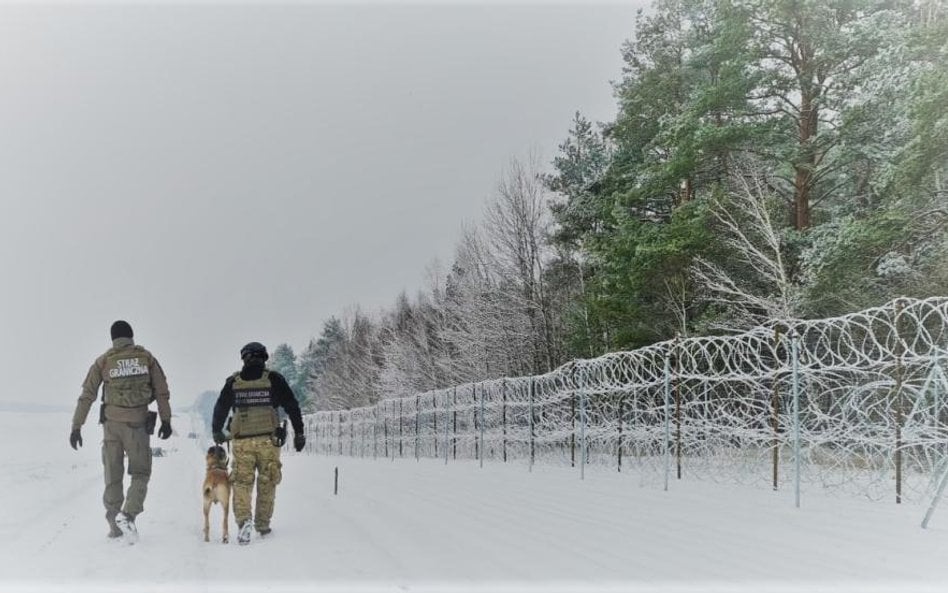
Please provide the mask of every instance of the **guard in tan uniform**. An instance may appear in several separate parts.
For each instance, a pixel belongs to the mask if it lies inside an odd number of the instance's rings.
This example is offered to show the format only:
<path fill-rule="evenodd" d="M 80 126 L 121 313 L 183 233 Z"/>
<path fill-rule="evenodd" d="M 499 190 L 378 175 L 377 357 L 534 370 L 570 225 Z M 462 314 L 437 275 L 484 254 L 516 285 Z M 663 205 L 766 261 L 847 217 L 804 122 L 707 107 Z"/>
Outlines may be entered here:
<path fill-rule="evenodd" d="M 213 412 L 212 427 L 214 441 L 219 444 L 227 439 L 223 432 L 225 420 L 233 409 L 230 431 L 233 442 L 233 458 L 232 471 L 234 516 L 239 528 L 238 544 L 248 544 L 254 527 L 262 536 L 271 533 L 270 522 L 274 506 L 275 491 L 282 478 L 282 465 L 280 461 L 280 450 L 286 439 L 286 429 L 279 426 L 276 407 L 282 407 L 289 417 L 294 430 L 294 449 L 300 452 L 306 444 L 301 412 L 295 396 L 283 376 L 266 368 L 268 354 L 265 347 L 257 342 L 251 342 L 241 349 L 243 368 L 226 380 Z M 256 481 L 256 512 L 251 514 L 251 495 Z"/>
<path fill-rule="evenodd" d="M 110 528 L 109 537 L 120 537 L 124 534 L 132 543 L 137 539 L 136 516 L 143 511 L 152 465 L 152 460 L 149 435 L 153 432 L 155 414 L 147 409 L 152 400 L 156 402 L 161 422 L 158 437 L 165 440 L 171 436 L 169 392 L 165 375 L 156 358 L 146 349 L 134 344 L 132 327 L 126 322 L 119 320 L 111 325 L 112 347 L 94 361 L 86 376 L 73 418 L 69 444 L 75 449 L 82 444 L 81 429 L 97 396 L 99 386 L 103 387 L 102 404 L 99 421 L 103 426 L 102 458 L 104 467 L 105 487 L 103 499 Z M 124 463 L 126 455 L 128 459 L 128 473 L 131 478 L 126 496 L 124 489 Z"/>

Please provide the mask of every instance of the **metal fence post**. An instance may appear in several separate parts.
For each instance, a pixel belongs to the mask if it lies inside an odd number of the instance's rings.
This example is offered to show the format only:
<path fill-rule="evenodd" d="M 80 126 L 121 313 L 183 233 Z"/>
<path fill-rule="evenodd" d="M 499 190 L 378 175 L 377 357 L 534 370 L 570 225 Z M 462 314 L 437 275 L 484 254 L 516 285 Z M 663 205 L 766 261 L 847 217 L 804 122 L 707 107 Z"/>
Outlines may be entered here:
<path fill-rule="evenodd" d="M 941 374 L 940 367 L 940 361 L 939 356 L 936 355 L 934 362 L 935 367 L 931 375 L 933 378 L 933 415 L 934 425 L 937 431 L 940 424 L 940 387 L 939 375 Z"/>
<path fill-rule="evenodd" d="M 323 442 L 323 437 L 321 429 L 322 424 L 321 419 L 323 412 L 315 412 L 313 415 L 312 425 L 313 435 L 313 452 L 318 455 L 324 453 Z"/>
<path fill-rule="evenodd" d="M 387 459 L 389 456 L 389 442 L 388 419 L 388 414 L 385 410 L 383 405 L 382 416 L 382 421 L 384 450 L 384 454 Z"/>
<path fill-rule="evenodd" d="M 587 453 L 586 430 L 587 419 L 586 414 L 586 397 L 585 390 L 581 389 L 579 393 L 580 421 L 580 457 L 581 479 L 584 480 L 585 475 L 586 457 Z"/>
<path fill-rule="evenodd" d="M 480 456 L 480 467 L 483 467 L 483 464 L 486 451 L 486 446 L 484 438 L 485 428 L 485 394 L 483 385 L 481 385 L 480 394 L 480 423 L 479 421 L 481 447 Z"/>
<path fill-rule="evenodd" d="M 622 465 L 622 455 L 624 435 L 623 433 L 624 427 L 624 407 L 626 396 L 624 395 L 620 395 L 618 403 L 618 419 L 617 417 L 618 424 L 617 429 L 618 433 L 617 444 L 617 471 L 621 473 Z"/>
<path fill-rule="evenodd" d="M 675 415 L 676 433 L 675 437 L 676 445 L 676 465 L 677 479 L 680 480 L 682 476 L 682 441 L 681 437 L 682 427 L 680 378 L 680 369 L 681 365 L 680 356 L 680 333 L 675 337 L 674 350 L 674 363 L 676 379 L 673 385 L 675 405 Z"/>
<path fill-rule="evenodd" d="M 945 489 L 948 484 L 948 463 L 945 463 L 943 473 L 939 481 L 937 491 L 929 507 L 921 525 L 923 528 L 927 528 L 929 522 L 932 516 L 944 493 Z"/>
<path fill-rule="evenodd" d="M 901 316 L 904 305 L 900 299 L 895 302 L 895 322 L 896 340 L 899 347 L 896 362 L 896 386 L 895 390 L 896 434 L 895 452 L 896 474 L 896 504 L 901 504 L 903 470 L 902 435 L 904 420 L 903 386 L 904 378 L 904 371 L 903 360 L 905 353 L 905 347 L 901 337 Z"/>
<path fill-rule="evenodd" d="M 330 411 L 328 413 L 328 418 L 325 433 L 326 448 L 327 454 L 332 455 L 333 453 L 333 438 L 334 416 L 334 412 Z"/>
<path fill-rule="evenodd" d="M 794 435 L 795 497 L 795 503 L 796 509 L 800 507 L 801 452 L 800 394 L 799 375 L 799 334 L 794 330 L 792 337 L 791 359 L 792 363 L 792 384 Z"/>
<path fill-rule="evenodd" d="M 773 437 L 772 445 L 773 449 L 772 456 L 772 487 L 774 491 L 778 491 L 779 477 L 779 459 L 780 451 L 779 428 L 779 414 L 780 410 L 779 393 L 779 376 L 775 373 L 773 381 L 771 401 Z M 779 324 L 774 330 L 774 353 L 775 365 L 779 365 L 779 352 L 781 332 Z"/>
<path fill-rule="evenodd" d="M 457 387 L 454 387 L 453 392 L 453 404 L 454 408 L 452 412 L 452 443 L 451 441 L 452 449 L 452 458 L 456 460 L 457 456 Z"/>
<path fill-rule="evenodd" d="M 473 437 L 475 446 L 475 459 L 481 460 L 483 445 L 480 440 L 480 422 L 483 421 L 481 417 L 479 422 L 480 407 L 477 392 L 477 383 L 471 384 L 472 402 Z"/>
<path fill-rule="evenodd" d="M 503 437 L 502 446 L 503 463 L 507 463 L 507 382 L 505 378 L 502 382 L 502 439 Z"/>
<path fill-rule="evenodd" d="M 576 430 L 576 423 L 577 393 L 575 388 L 570 398 L 570 415 L 571 421 L 570 444 L 570 449 L 571 467 L 575 467 Z M 571 378 L 573 381 L 574 389 L 576 385 L 575 376 L 575 367 L 571 372 Z"/>
<path fill-rule="evenodd" d="M 670 469 L 670 393 L 671 389 L 670 372 L 670 355 L 666 353 L 665 357 L 664 372 L 664 433 L 663 446 L 664 468 L 664 490 L 667 492 L 668 488 Z"/>
<path fill-rule="evenodd" d="M 443 448 L 444 452 L 445 464 L 448 465 L 449 451 L 449 416 L 448 395 L 446 390 L 443 394 L 444 396 L 444 444 Z"/>
<path fill-rule="evenodd" d="M 529 398 L 529 406 L 530 452 L 529 471 L 532 472 L 535 456 L 534 408 L 535 388 L 535 377 L 530 377 Z"/>

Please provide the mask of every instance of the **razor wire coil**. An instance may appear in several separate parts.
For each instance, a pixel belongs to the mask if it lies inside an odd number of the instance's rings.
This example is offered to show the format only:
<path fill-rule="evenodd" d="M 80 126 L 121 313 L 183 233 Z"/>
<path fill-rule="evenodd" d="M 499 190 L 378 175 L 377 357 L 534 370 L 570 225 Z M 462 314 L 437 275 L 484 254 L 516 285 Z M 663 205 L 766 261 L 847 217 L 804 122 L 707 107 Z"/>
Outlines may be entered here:
<path fill-rule="evenodd" d="M 804 483 L 883 499 L 897 488 L 899 497 L 916 498 L 931 488 L 931 475 L 948 451 L 948 372 L 948 297 L 899 299 L 882 306 L 830 319 L 774 322 L 739 334 L 672 339 L 632 351 L 610 353 L 594 359 L 575 360 L 544 375 L 496 379 L 380 401 L 374 406 L 350 410 L 317 412 L 303 417 L 311 438 L 308 452 L 373 457 L 429 457 L 596 464 L 639 473 L 643 481 L 659 481 L 669 454 L 683 474 L 717 481 L 787 485 L 793 461 L 794 420 L 791 403 L 793 378 L 799 383 L 801 478 Z M 799 347 L 798 373 L 794 375 L 790 352 L 794 339 Z"/>

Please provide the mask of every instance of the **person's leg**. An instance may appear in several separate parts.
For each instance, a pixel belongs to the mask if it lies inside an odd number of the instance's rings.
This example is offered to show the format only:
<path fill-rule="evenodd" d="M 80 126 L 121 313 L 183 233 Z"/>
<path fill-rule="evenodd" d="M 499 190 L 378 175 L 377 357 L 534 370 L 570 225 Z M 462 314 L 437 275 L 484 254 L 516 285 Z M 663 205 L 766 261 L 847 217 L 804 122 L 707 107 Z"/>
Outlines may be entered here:
<path fill-rule="evenodd" d="M 270 522 L 274 508 L 276 486 L 280 483 L 282 476 L 282 466 L 280 460 L 280 448 L 272 445 L 267 438 L 258 447 L 258 458 L 261 462 L 257 482 L 257 489 L 255 523 L 255 528 L 262 534 L 270 533 Z"/>
<path fill-rule="evenodd" d="M 143 511 L 152 468 L 152 460 L 149 436 L 144 425 L 132 425 L 124 424 L 122 429 L 123 441 L 129 461 L 128 473 L 131 477 L 130 483 L 126 497 L 123 512 L 128 516 L 133 518 Z"/>
<path fill-rule="evenodd" d="M 248 439 L 234 439 L 233 444 L 233 462 L 231 476 L 233 495 L 233 509 L 235 521 L 239 527 L 252 519 L 251 497 L 255 474 L 256 462 L 252 447 L 248 446 Z"/>
<path fill-rule="evenodd" d="M 106 518 L 110 527 L 110 537 L 116 537 L 122 534 L 113 520 L 121 509 L 124 499 L 123 477 L 125 469 L 124 464 L 124 450 L 115 423 L 107 420 L 103 426 L 102 459 L 104 470 L 105 487 L 103 497 L 103 502 L 106 509 Z"/>

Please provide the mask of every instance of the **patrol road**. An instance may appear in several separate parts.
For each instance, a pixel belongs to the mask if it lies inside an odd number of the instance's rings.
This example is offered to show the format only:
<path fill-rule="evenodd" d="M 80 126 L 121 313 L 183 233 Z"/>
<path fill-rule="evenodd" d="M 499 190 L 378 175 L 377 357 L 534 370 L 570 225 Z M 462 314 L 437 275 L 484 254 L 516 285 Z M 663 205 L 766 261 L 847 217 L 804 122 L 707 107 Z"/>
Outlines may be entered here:
<path fill-rule="evenodd" d="M 0 591 L 184 591 L 403 590 L 476 589 L 556 591 L 595 589 L 739 590 L 760 591 L 792 584 L 817 591 L 943 590 L 948 583 L 948 511 L 927 530 L 917 528 L 923 508 L 808 494 L 804 509 L 794 510 L 791 493 L 693 482 L 673 483 L 669 493 L 652 486 L 641 487 L 634 475 L 590 471 L 583 482 L 568 468 L 537 466 L 532 474 L 522 465 L 459 463 L 430 460 L 365 460 L 284 454 L 284 480 L 277 491 L 272 537 L 243 546 L 203 543 L 201 497 L 206 439 L 188 439 L 177 433 L 167 441 L 152 440 L 168 452 L 157 459 L 144 513 L 138 519 L 141 541 L 132 547 L 107 538 L 101 495 L 100 428 L 88 426 L 83 449 L 74 453 L 67 444 L 69 414 L 0 414 L 0 444 L 8 453 L 0 464 L 4 473 L 0 535 Z M 211 538 L 219 539 L 219 507 L 213 508 Z M 340 467 L 339 496 L 333 496 L 333 469 Z"/>

